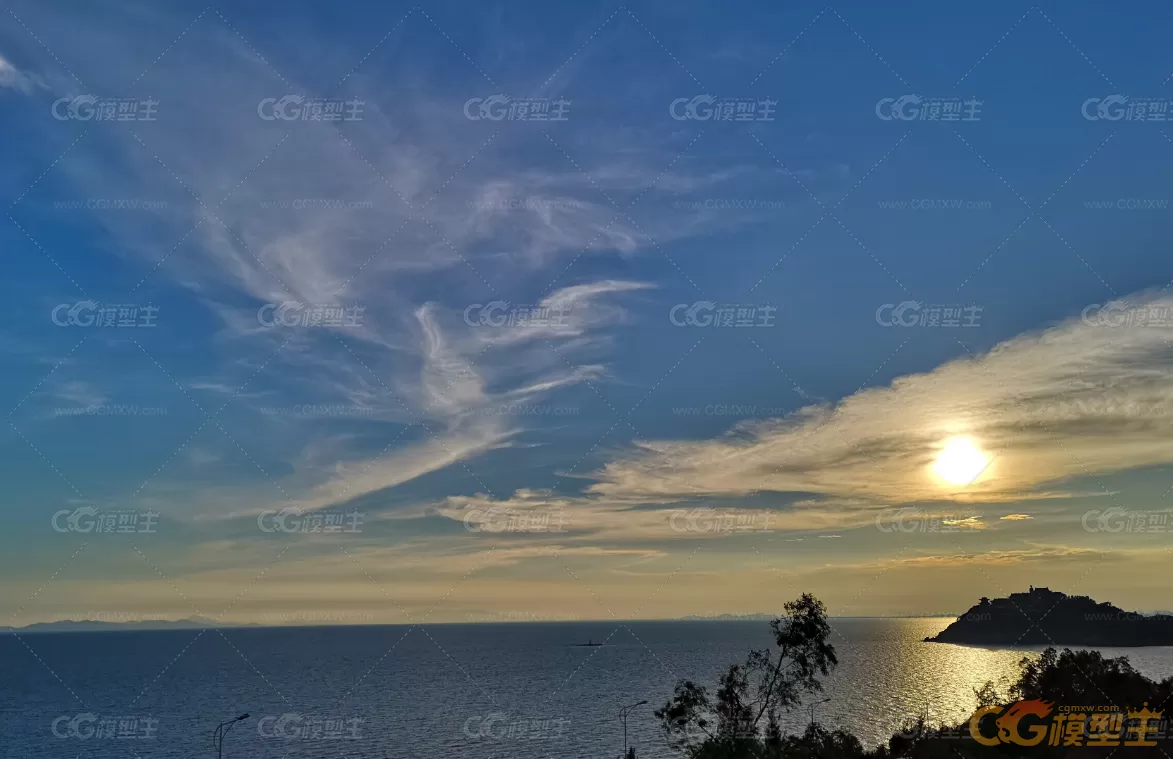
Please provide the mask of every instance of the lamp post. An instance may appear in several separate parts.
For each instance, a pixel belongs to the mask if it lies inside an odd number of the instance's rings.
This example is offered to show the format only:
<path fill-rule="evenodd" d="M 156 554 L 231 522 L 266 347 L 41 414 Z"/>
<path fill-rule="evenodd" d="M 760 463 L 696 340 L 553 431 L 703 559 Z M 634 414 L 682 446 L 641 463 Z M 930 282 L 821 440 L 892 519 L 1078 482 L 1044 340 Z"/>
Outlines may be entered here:
<path fill-rule="evenodd" d="M 647 700 L 642 700 L 638 702 L 621 708 L 620 714 L 623 724 L 624 742 L 623 759 L 626 759 L 628 750 L 627 741 L 627 714 L 629 710 L 641 705 L 647 704 Z"/>
<path fill-rule="evenodd" d="M 217 744 L 218 759 L 222 759 L 222 747 L 225 735 L 236 723 L 249 718 L 249 713 L 245 713 L 218 725 L 213 735 L 213 741 Z M 219 737 L 217 741 L 217 734 Z"/>
<path fill-rule="evenodd" d="M 817 701 L 811 703 L 809 707 L 810 711 L 810 723 L 812 726 L 815 722 L 815 708 L 819 705 L 826 703 L 832 700 L 831 698 L 826 698 L 821 700 Z"/>

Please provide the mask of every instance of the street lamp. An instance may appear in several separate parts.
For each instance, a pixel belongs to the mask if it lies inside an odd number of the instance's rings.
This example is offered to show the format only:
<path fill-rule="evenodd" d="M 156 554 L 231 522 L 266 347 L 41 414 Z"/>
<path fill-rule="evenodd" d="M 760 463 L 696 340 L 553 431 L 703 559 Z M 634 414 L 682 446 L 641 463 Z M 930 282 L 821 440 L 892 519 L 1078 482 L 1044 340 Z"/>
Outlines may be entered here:
<path fill-rule="evenodd" d="M 214 730 L 213 739 L 217 746 L 218 754 L 218 759 L 222 758 L 222 747 L 225 735 L 237 722 L 248 719 L 250 715 L 247 712 L 221 724 Z M 219 735 L 218 741 L 216 736 Z"/>
<path fill-rule="evenodd" d="M 627 714 L 629 710 L 641 705 L 649 703 L 645 700 L 640 700 L 642 701 L 623 707 L 620 711 L 620 715 L 623 723 L 624 739 L 623 759 L 626 759 L 628 750 L 627 741 Z"/>
<path fill-rule="evenodd" d="M 811 717 L 810 722 L 812 726 L 815 722 L 815 710 L 816 706 L 829 702 L 833 699 L 829 698 L 826 698 L 821 700 L 817 701 L 811 703 L 809 707 Z"/>

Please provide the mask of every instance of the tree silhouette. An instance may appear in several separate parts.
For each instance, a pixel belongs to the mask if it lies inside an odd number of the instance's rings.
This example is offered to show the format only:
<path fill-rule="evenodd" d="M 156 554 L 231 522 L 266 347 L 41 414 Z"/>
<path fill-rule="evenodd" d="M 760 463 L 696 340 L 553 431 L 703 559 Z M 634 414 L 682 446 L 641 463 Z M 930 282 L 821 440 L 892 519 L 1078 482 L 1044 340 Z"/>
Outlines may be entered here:
<path fill-rule="evenodd" d="M 803 697 L 823 690 L 820 678 L 828 675 L 838 663 L 834 648 L 828 641 L 831 630 L 824 605 L 809 593 L 785 604 L 783 615 L 770 622 L 777 652 L 768 649 L 752 650 L 744 664 L 733 664 L 721 678 L 714 698 L 710 698 L 706 688 L 691 681 L 679 681 L 672 697 L 655 715 L 670 746 L 693 757 L 712 756 L 738 756 L 754 750 L 759 742 L 777 747 L 783 741 L 778 717 L 801 703 Z"/>
<path fill-rule="evenodd" d="M 929 725 L 924 715 L 907 721 L 903 730 L 890 738 L 888 745 L 866 750 L 855 736 L 843 730 L 829 730 L 812 721 L 802 735 L 783 735 L 779 716 L 798 707 L 804 698 L 823 691 L 821 682 L 838 664 L 834 648 L 828 641 L 831 630 L 824 605 L 808 593 L 784 605 L 785 613 L 770 623 L 777 649 L 752 650 L 744 663 L 732 665 L 720 678 L 713 698 L 704 686 L 681 680 L 665 706 L 655 712 L 669 746 L 691 759 L 1047 759 L 1069 756 L 1070 748 L 1046 745 L 1027 747 L 1004 744 L 988 747 L 969 739 L 969 721 L 950 727 Z M 975 708 L 1034 698 L 1065 705 L 1101 704 L 1135 709 L 1148 702 L 1156 711 L 1173 704 L 1173 677 L 1156 683 L 1134 670 L 1126 658 L 1106 658 L 1097 652 L 1047 649 L 1038 658 L 1022 658 L 1018 680 L 999 689 L 991 682 L 975 692 Z M 1169 739 L 1154 747 L 1128 746 L 1128 759 L 1171 759 L 1173 752 Z M 1107 759 L 1114 748 L 1085 748 L 1083 756 Z"/>

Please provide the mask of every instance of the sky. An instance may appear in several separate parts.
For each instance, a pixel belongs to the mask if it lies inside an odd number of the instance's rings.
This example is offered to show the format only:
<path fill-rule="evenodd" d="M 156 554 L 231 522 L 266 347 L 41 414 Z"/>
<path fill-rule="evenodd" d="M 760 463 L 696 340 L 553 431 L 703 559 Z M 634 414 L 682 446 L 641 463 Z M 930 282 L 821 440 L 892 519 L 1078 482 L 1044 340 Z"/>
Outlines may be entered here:
<path fill-rule="evenodd" d="M 659 618 L 773 612 L 805 590 L 839 616 L 959 614 L 976 601 L 1041 585 L 1143 611 L 1167 608 L 1173 445 L 1173 309 L 1169 173 L 1173 166 L 1170 7 L 1148 1 L 1115 8 L 1081 2 L 950 4 L 601 3 L 245 4 L 13 2 L 0 15 L 0 221 L 3 395 L 0 616 L 10 626 L 65 619 L 213 619 L 225 623 L 394 623 Z"/>

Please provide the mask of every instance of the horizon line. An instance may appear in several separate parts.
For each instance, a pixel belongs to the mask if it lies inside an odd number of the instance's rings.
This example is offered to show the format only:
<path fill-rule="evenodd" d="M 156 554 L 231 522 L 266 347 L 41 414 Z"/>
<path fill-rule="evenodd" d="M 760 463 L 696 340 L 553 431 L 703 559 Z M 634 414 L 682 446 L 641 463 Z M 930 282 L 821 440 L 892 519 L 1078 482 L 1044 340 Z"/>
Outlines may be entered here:
<path fill-rule="evenodd" d="M 144 631 L 239 629 L 243 628 L 262 629 L 393 627 L 476 625 L 563 624 L 584 623 L 673 622 L 758 622 L 769 621 L 781 615 L 755 614 L 702 617 L 635 618 L 492 619 L 478 620 L 411 622 L 350 622 L 334 621 L 291 623 L 234 622 L 218 624 L 206 624 L 186 618 L 171 620 L 147 620 L 120 622 L 82 619 L 77 621 L 72 619 L 36 622 L 20 627 L 1 625 L 0 630 L 10 633 L 41 633 Z M 907 615 L 851 615 L 829 616 L 828 619 L 940 619 L 957 618 L 959 614 L 947 613 Z M 88 630 L 52 629 L 52 625 L 99 625 L 102 629 Z M 175 627 L 185 622 L 191 622 L 187 626 Z M 36 627 L 51 628 L 40 631 Z"/>

